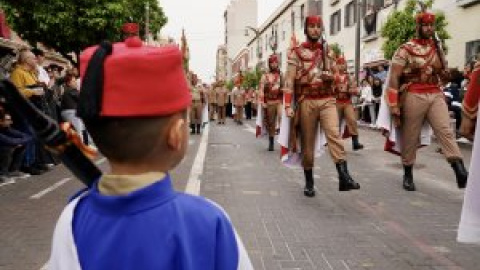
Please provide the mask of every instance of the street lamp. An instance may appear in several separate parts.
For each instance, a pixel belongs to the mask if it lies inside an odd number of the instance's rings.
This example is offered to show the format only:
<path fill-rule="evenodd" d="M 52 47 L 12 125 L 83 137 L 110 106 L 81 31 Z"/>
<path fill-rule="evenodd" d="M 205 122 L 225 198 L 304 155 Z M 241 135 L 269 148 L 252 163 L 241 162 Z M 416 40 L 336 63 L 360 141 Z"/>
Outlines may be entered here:
<path fill-rule="evenodd" d="M 257 41 L 257 60 L 260 60 L 262 57 L 262 52 L 260 46 L 259 35 L 260 37 L 260 32 L 259 30 L 255 28 L 250 26 L 246 26 L 245 31 L 245 36 L 249 36 L 248 31 L 249 30 L 253 31 L 255 34 L 255 38 Z"/>
<path fill-rule="evenodd" d="M 361 31 L 360 24 L 361 20 L 360 19 L 361 11 L 360 9 L 363 4 L 360 0 L 356 0 L 355 13 L 356 11 L 356 33 L 355 54 L 355 73 L 356 81 L 357 85 L 359 85 L 359 81 L 360 63 L 360 35 Z"/>

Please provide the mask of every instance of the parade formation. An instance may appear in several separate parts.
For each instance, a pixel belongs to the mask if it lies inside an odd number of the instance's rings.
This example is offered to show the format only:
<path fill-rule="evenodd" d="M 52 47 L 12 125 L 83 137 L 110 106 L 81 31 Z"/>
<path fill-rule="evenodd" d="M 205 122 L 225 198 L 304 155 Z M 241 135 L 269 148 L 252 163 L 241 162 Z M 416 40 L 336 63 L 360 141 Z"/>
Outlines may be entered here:
<path fill-rule="evenodd" d="M 0 148 L 9 150 L 8 164 L 2 160 L 0 187 L 8 186 L 9 175 L 21 175 L 20 157 L 25 157 L 32 175 L 37 169 L 32 159 L 38 154 L 56 164 L 62 163 L 85 186 L 65 203 L 54 228 L 49 260 L 42 269 L 237 269 L 250 270 L 259 265 L 268 270 L 270 261 L 277 260 L 283 269 L 305 269 L 290 261 L 308 262 L 306 269 L 315 264 L 315 255 L 333 270 L 323 250 L 319 254 L 302 245 L 312 239 L 321 242 L 332 237 L 332 242 L 358 237 L 368 230 L 361 227 L 365 223 L 384 235 L 403 238 L 418 251 L 448 269 L 464 269 L 450 259 L 450 250 L 436 242 L 431 243 L 405 230 L 395 213 L 387 214 L 385 203 L 397 203 L 395 195 L 409 201 L 398 208 L 415 208 L 417 214 L 426 209 L 423 180 L 434 173 L 430 167 L 416 166 L 418 149 L 431 144 L 433 137 L 438 145 L 436 153 L 442 154 L 449 165 L 434 165 L 454 173 L 456 188 L 441 184 L 449 198 L 457 198 L 465 191 L 459 226 L 453 229 L 459 243 L 480 244 L 480 149 L 476 132 L 480 87 L 480 55 L 464 78 L 469 81 L 461 103 L 454 109 L 453 94 L 444 90 L 456 84 L 458 79 L 446 60 L 446 52 L 436 30 L 438 17 L 421 2 L 415 16 L 415 35 L 398 46 L 387 66 L 382 64 L 376 75 L 352 73 L 344 51 L 328 42 L 324 18 L 319 15 L 302 16 L 303 41 L 292 35 L 290 47 L 282 54 L 278 50 L 276 29 L 267 41 L 271 48 L 263 68 L 260 64 L 250 74 L 241 70 L 228 79 L 216 76 L 212 82 L 203 81 L 189 65 L 190 53 L 183 30 L 181 45 L 167 44 L 152 46 L 140 39 L 140 25 L 130 22 L 123 25 L 121 42 L 105 41 L 84 49 L 79 56 L 79 75 L 72 70 L 63 79 L 62 101 L 56 100 L 50 82 L 36 65 L 35 55 L 27 49 L 19 51 L 17 65 L 7 79 L 0 81 L 0 139 L 5 141 Z M 315 238 L 311 233 L 316 225 L 308 217 L 323 214 L 311 212 L 320 205 L 325 210 L 351 208 L 355 215 L 329 214 L 324 230 L 329 231 L 339 224 L 328 222 L 340 216 L 348 229 L 341 235 Z M 365 169 L 355 162 L 388 153 L 397 175 L 374 185 L 371 180 L 373 172 L 386 172 L 379 167 Z M 248 207 L 254 206 L 251 218 L 263 218 L 258 224 L 248 218 L 230 217 L 222 204 L 235 203 L 234 211 L 247 213 Z M 277 202 L 280 206 L 270 213 L 263 212 L 264 203 L 273 198 L 300 203 L 302 210 Z M 185 163 L 192 164 L 185 192 L 176 191 L 174 178 L 182 174 Z M 206 151 L 212 158 L 216 173 L 230 182 L 209 181 L 214 173 L 204 173 Z M 474 143 L 470 158 L 458 144 L 459 137 Z M 433 230 L 453 231 L 442 224 L 430 224 L 426 215 L 418 218 Z M 227 134 L 245 130 L 253 140 L 231 139 Z M 385 194 L 382 201 L 366 197 L 370 188 Z M 37 199 L 68 182 L 66 181 L 31 197 Z M 245 144 L 249 146 L 250 155 L 240 161 L 240 153 Z M 199 196 L 202 188 L 221 202 Z M 21 128 L 22 132 L 12 132 L 12 116 Z M 109 171 L 99 167 L 101 157 L 109 164 Z M 282 244 L 279 239 L 293 238 L 294 245 Z M 301 213 L 292 219 L 283 217 L 288 212 Z M 262 173 L 252 178 L 247 173 L 261 169 Z M 286 182 L 291 185 L 287 191 L 277 191 Z M 341 269 L 349 269 L 347 260 L 341 260 Z M 452 121 L 456 111 L 461 117 L 459 122 Z M 249 189 L 248 184 L 260 182 L 256 189 Z M 431 217 L 446 218 L 437 210 Z M 341 203 L 329 204 L 324 201 L 338 199 Z M 327 185 L 330 180 L 336 185 L 334 191 Z M 363 261 L 356 264 L 369 268 L 369 264 Z M 274 170 L 288 171 L 285 177 Z M 345 250 L 361 249 L 361 244 Z M 259 250 L 261 245 L 267 246 L 267 252 Z M 226 156 L 216 156 L 222 151 L 228 152 Z M 236 158 L 231 166 L 229 157 Z"/>

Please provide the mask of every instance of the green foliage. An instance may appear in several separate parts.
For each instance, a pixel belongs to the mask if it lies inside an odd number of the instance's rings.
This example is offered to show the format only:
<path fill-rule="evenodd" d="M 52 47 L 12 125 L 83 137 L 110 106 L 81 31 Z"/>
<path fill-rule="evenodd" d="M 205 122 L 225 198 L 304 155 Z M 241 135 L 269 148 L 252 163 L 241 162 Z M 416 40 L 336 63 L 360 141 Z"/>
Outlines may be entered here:
<path fill-rule="evenodd" d="M 227 91 L 232 91 L 232 90 L 234 86 L 233 80 L 230 80 L 226 82 L 226 88 L 229 90 Z"/>
<path fill-rule="evenodd" d="M 242 86 L 246 88 L 250 88 L 257 89 L 259 85 L 260 80 L 262 75 L 262 73 L 261 69 L 257 67 L 255 70 L 251 70 L 244 72 L 244 79 L 242 85 Z"/>
<path fill-rule="evenodd" d="M 343 52 L 339 44 L 338 43 L 334 43 L 330 45 L 330 49 L 334 52 L 336 56 L 338 56 L 342 55 Z"/>
<path fill-rule="evenodd" d="M 162 9 L 158 4 L 157 0 L 70 0 L 45 0 L 39 1 L 17 0 L 2 0 L 1 6 L 5 9 L 10 25 L 23 39 L 34 45 L 38 42 L 56 50 L 76 64 L 67 54 L 72 52 L 77 54 L 86 47 L 96 44 L 103 40 L 118 41 L 122 39 L 121 26 L 127 22 L 134 22 L 139 23 L 142 37 L 144 35 L 145 23 L 146 5 L 148 1 L 150 8 L 149 16 L 150 20 L 150 33 L 156 33 L 167 21 Z"/>
<path fill-rule="evenodd" d="M 405 10 L 396 10 L 391 13 L 381 30 L 381 36 L 386 39 L 382 45 L 382 50 L 383 50 L 385 59 L 391 59 L 398 47 L 412 38 L 416 36 L 416 29 L 415 16 L 417 12 L 417 0 L 408 0 L 404 9 Z M 447 23 L 444 12 L 435 12 L 436 20 L 435 28 L 442 42 L 446 52 L 445 40 L 451 38 L 451 37 L 446 30 Z M 433 0 L 427 0 L 425 3 L 428 8 L 432 8 Z"/>

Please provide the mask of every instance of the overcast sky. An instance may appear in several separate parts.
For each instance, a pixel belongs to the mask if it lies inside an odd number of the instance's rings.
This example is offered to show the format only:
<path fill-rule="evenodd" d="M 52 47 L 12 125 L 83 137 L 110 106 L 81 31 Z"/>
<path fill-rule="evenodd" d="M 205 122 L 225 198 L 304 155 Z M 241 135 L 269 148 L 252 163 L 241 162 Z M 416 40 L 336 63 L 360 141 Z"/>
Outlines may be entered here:
<path fill-rule="evenodd" d="M 216 52 L 218 45 L 223 44 L 224 36 L 224 27 L 223 14 L 230 0 L 159 0 L 160 6 L 162 6 L 168 18 L 168 23 L 162 30 L 162 35 L 167 35 L 179 40 L 181 33 L 183 27 L 185 29 L 190 48 L 190 69 L 197 73 L 204 82 L 212 82 L 215 74 L 216 62 Z M 276 9 L 285 0 L 257 0 L 258 4 L 258 15 L 259 21 L 258 25 L 264 22 Z"/>

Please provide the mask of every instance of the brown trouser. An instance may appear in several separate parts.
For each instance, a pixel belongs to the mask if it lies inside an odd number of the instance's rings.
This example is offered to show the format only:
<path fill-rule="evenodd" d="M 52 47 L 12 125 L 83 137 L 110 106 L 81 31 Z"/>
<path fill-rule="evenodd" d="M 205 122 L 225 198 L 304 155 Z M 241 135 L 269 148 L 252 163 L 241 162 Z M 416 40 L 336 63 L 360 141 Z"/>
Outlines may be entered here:
<path fill-rule="evenodd" d="M 217 108 L 217 104 L 215 103 L 210 103 L 209 106 L 209 119 L 212 120 L 214 119 L 214 116 Z"/>
<path fill-rule="evenodd" d="M 402 114 L 402 161 L 404 165 L 413 165 L 415 162 L 417 149 L 420 143 L 419 140 L 422 126 L 425 120 L 430 124 L 441 146 L 443 153 L 449 161 L 462 158 L 459 148 L 456 142 L 454 133 L 450 125 L 450 119 L 447 106 L 444 97 L 443 93 L 424 94 L 410 93 L 406 92 L 404 98 Z"/>
<path fill-rule="evenodd" d="M 328 147 L 331 157 L 335 163 L 346 159 L 343 143 L 340 137 L 338 116 L 334 98 L 325 98 L 327 99 L 315 100 L 304 100 L 300 105 L 300 118 L 301 144 L 303 156 L 302 165 L 305 170 L 313 169 L 314 163 L 315 142 L 319 123 L 324 131 L 327 139 Z"/>
<path fill-rule="evenodd" d="M 240 121 L 244 120 L 243 119 L 244 111 L 244 106 L 235 106 L 236 110 L 235 116 L 235 120 Z"/>
<path fill-rule="evenodd" d="M 226 114 L 226 106 L 224 105 L 222 106 L 218 106 L 217 108 L 217 112 L 218 122 L 222 122 L 223 123 L 225 122 Z"/>
<path fill-rule="evenodd" d="M 191 124 L 201 124 L 202 122 L 202 117 L 203 103 L 202 105 L 201 101 L 195 101 L 195 99 L 192 103 L 190 113 L 190 118 Z"/>
<path fill-rule="evenodd" d="M 273 103 L 267 103 L 267 107 L 265 109 L 266 113 L 265 117 L 266 121 L 266 128 L 270 137 L 274 137 L 276 133 L 277 126 L 277 122 L 281 115 L 282 105 L 282 104 L 277 102 L 275 103 L 271 102 Z"/>
<path fill-rule="evenodd" d="M 338 103 L 337 101 L 336 107 L 337 105 L 337 110 L 340 122 L 342 118 L 344 118 L 348 129 L 349 133 L 354 136 L 358 136 L 357 120 L 356 117 L 355 111 L 353 105 L 350 103 Z"/>

